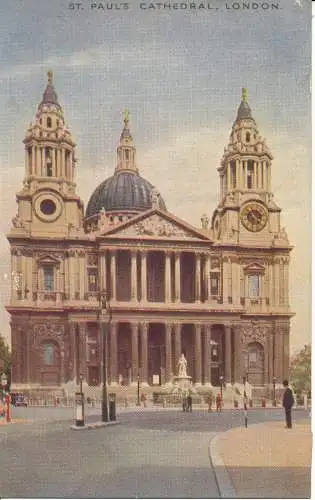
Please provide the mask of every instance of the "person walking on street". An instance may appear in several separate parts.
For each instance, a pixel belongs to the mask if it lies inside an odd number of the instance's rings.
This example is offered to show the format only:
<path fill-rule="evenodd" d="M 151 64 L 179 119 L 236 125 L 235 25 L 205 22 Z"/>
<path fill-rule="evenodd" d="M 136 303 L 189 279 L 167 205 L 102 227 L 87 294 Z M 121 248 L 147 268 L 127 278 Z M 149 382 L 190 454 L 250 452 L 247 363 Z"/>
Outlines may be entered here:
<path fill-rule="evenodd" d="M 191 412 L 192 410 L 192 397 L 191 392 L 189 392 L 187 398 L 187 411 Z"/>
<path fill-rule="evenodd" d="M 218 412 L 220 411 L 221 413 L 222 407 L 222 401 L 220 392 L 218 392 L 216 398 L 216 411 Z"/>
<path fill-rule="evenodd" d="M 294 400 L 292 391 L 289 387 L 288 380 L 283 380 L 283 385 L 285 389 L 283 397 L 283 406 L 285 410 L 286 428 L 290 429 L 291 427 L 292 429 L 292 417 L 291 413 L 293 404 L 294 404 Z"/>
<path fill-rule="evenodd" d="M 208 395 L 207 401 L 208 405 L 208 412 L 212 412 L 213 396 L 212 391 L 211 390 Z"/>

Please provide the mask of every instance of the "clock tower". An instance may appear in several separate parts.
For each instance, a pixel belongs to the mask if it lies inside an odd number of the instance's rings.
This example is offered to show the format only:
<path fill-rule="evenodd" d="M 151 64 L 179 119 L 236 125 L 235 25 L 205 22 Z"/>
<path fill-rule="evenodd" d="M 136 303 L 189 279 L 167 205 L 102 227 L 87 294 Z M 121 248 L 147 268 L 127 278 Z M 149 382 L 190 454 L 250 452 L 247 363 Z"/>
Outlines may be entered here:
<path fill-rule="evenodd" d="M 280 214 L 281 210 L 275 203 L 271 189 L 271 163 L 273 158 L 265 140 L 260 135 L 249 105 L 247 97 L 247 90 L 242 88 L 242 98 L 233 127 L 218 170 L 220 178 L 220 200 L 218 206 L 213 215 L 212 224 L 214 238 L 219 241 L 237 244 L 243 244 L 268 246 L 274 239 L 274 235 L 280 233 Z"/>

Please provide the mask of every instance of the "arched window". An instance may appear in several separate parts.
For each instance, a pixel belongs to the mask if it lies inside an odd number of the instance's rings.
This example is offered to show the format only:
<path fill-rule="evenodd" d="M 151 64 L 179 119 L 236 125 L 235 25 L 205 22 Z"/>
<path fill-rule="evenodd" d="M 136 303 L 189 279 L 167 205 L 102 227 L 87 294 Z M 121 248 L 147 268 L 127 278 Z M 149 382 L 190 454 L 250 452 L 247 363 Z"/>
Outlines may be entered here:
<path fill-rule="evenodd" d="M 250 142 L 250 133 L 248 132 L 246 132 L 246 142 Z"/>
<path fill-rule="evenodd" d="M 43 352 L 43 360 L 44 364 L 50 366 L 55 364 L 55 346 L 52 344 L 48 343 L 44 345 Z"/>
<path fill-rule="evenodd" d="M 52 120 L 49 116 L 47 119 L 47 128 L 51 128 L 52 126 Z"/>

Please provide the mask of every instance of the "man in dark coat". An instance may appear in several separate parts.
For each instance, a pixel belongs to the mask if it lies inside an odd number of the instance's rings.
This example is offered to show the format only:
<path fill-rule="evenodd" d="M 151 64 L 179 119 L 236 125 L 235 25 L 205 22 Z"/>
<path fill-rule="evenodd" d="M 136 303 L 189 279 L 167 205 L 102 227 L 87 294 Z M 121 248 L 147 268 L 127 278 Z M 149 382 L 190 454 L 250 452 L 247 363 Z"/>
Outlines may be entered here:
<path fill-rule="evenodd" d="M 292 419 L 291 412 L 294 401 L 292 390 L 289 387 L 288 381 L 284 379 L 283 384 L 283 385 L 285 389 L 283 397 L 283 406 L 285 410 L 286 428 L 292 428 Z"/>

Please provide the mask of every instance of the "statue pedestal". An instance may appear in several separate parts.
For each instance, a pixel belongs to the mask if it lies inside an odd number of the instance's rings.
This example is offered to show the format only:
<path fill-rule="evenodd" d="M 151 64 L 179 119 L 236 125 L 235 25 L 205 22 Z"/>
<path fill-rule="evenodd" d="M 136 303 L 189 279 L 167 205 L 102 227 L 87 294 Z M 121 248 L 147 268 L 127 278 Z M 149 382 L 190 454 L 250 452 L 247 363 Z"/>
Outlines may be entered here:
<path fill-rule="evenodd" d="M 187 376 L 175 376 L 174 379 L 174 387 L 175 385 L 173 392 L 179 392 L 183 393 L 189 390 L 190 389 L 192 389 L 192 377 L 185 375 Z"/>

